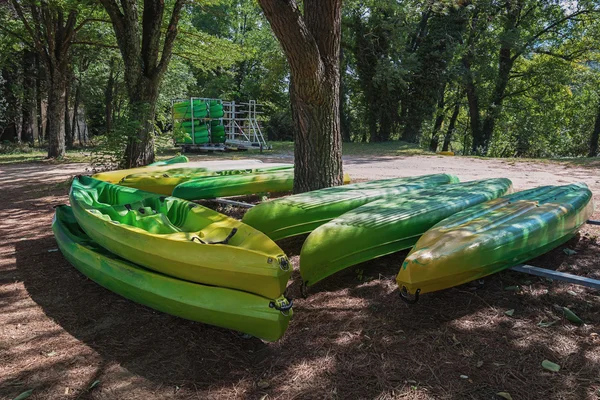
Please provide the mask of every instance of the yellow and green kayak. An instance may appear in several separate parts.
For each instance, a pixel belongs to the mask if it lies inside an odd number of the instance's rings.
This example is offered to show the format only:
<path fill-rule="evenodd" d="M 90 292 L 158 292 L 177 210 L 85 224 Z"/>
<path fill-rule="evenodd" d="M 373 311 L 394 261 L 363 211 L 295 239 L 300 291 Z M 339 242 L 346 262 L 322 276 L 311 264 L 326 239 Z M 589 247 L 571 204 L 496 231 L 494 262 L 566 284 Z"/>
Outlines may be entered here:
<path fill-rule="evenodd" d="M 305 284 L 309 286 L 341 270 L 356 264 L 409 248 L 414 245 L 423 233 L 440 221 L 462 210 L 496 198 L 512 191 L 512 184 L 510 180 L 503 178 L 442 185 L 412 192 L 392 198 L 373 201 L 350 211 L 317 228 L 308 236 L 302 248 L 300 258 L 300 273 Z"/>
<path fill-rule="evenodd" d="M 289 261 L 282 250 L 264 234 L 247 225 L 205 207 L 186 201 L 107 183 L 83 176 L 73 180 L 70 193 L 70 202 L 76 219 L 81 228 L 98 244 L 121 257 L 145 267 L 171 276 L 199 283 L 235 289 L 257 294 L 269 298 L 278 298 L 284 291 L 291 273 Z"/>
<path fill-rule="evenodd" d="M 594 211 L 592 194 L 585 184 L 573 184 L 564 186 L 546 186 L 515 193 L 464 210 L 438 223 L 420 238 L 404 262 L 397 276 L 397 283 L 404 294 L 426 293 L 456 286 L 492 274 L 534 258 L 556 247 L 572 238 Z"/>
<path fill-rule="evenodd" d="M 250 168 L 241 168 L 233 166 L 229 166 L 204 168 L 176 168 L 161 172 L 152 172 L 140 173 L 129 175 L 122 179 L 118 184 L 124 186 L 131 187 L 150 192 L 167 195 L 171 195 L 176 186 L 189 181 L 213 176 L 217 177 L 235 175 L 251 175 L 267 173 L 278 171 L 293 171 L 293 165 L 289 164 L 267 163 L 261 164 L 251 164 L 245 165 Z M 176 196 L 185 199 L 191 200 L 197 198 Z"/>
<path fill-rule="evenodd" d="M 191 320 L 238 331 L 269 341 L 276 341 L 285 333 L 292 315 L 291 305 L 283 296 L 274 300 L 253 294 L 235 290 L 198 284 L 177 279 L 142 268 L 113 254 L 97 244 L 79 227 L 70 206 L 60 206 L 56 210 L 52 228 L 59 247 L 66 259 L 83 274 L 100 285 L 130 300 L 168 314 Z"/>
<path fill-rule="evenodd" d="M 309 233 L 318 227 L 351 210 L 370 202 L 384 198 L 393 198 L 415 190 L 451 183 L 458 183 L 458 178 L 452 175 L 444 174 L 437 174 L 405 178 L 396 178 L 358 183 L 313 191 L 277 199 L 262 203 L 249 210 L 243 217 L 243 222 L 263 232 L 273 240 Z"/>
<path fill-rule="evenodd" d="M 140 173 L 168 173 L 168 170 L 180 168 L 180 166 L 174 165 L 161 165 L 157 166 L 147 166 L 135 168 L 119 170 L 109 171 L 98 173 L 92 176 L 95 179 L 101 180 L 110 183 L 117 183 L 127 176 Z M 204 170 L 208 170 L 222 168 L 242 168 L 252 168 L 263 163 L 259 160 L 221 160 L 217 161 L 210 161 L 190 162 L 186 163 L 185 168 Z"/>

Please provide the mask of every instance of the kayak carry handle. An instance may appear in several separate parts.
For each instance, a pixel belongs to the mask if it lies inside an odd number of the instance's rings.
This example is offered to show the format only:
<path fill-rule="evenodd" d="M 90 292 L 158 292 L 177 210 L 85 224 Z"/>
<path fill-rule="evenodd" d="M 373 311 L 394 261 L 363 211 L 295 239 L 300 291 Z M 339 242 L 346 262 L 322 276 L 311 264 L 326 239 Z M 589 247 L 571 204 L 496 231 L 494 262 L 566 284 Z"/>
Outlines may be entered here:
<path fill-rule="evenodd" d="M 231 232 L 229 234 L 225 239 L 221 241 L 211 242 L 206 242 L 201 239 L 197 236 L 193 236 L 190 240 L 193 242 L 195 240 L 202 244 L 228 244 L 229 240 L 236 234 L 238 230 L 237 228 L 233 228 Z"/>
<path fill-rule="evenodd" d="M 275 301 L 271 301 L 269 304 L 269 308 L 274 308 L 282 313 L 282 315 L 287 316 L 289 315 L 288 311 L 292 309 L 293 305 L 293 299 L 286 299 L 288 302 L 288 304 L 280 306 L 277 305 Z"/>
<path fill-rule="evenodd" d="M 414 304 L 418 302 L 421 289 L 417 289 L 414 295 L 414 298 L 411 298 L 406 287 L 404 286 L 403 285 L 400 291 L 400 298 L 405 302 L 408 304 Z"/>
<path fill-rule="evenodd" d="M 288 260 L 284 257 L 279 257 L 280 268 L 285 272 L 289 271 L 290 267 L 290 265 L 289 260 Z"/>

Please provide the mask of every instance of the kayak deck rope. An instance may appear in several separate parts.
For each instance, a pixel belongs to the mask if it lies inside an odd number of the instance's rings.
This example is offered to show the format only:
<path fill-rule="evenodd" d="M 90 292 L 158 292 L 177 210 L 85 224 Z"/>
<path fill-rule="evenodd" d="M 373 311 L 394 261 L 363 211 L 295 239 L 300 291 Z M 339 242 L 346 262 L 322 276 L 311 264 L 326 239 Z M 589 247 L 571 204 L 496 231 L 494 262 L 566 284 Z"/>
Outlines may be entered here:
<path fill-rule="evenodd" d="M 226 238 L 220 241 L 219 241 L 210 242 L 204 241 L 197 236 L 193 236 L 190 240 L 192 242 L 196 240 L 200 243 L 203 244 L 228 244 L 229 240 L 236 234 L 238 230 L 237 228 L 233 228 Z"/>

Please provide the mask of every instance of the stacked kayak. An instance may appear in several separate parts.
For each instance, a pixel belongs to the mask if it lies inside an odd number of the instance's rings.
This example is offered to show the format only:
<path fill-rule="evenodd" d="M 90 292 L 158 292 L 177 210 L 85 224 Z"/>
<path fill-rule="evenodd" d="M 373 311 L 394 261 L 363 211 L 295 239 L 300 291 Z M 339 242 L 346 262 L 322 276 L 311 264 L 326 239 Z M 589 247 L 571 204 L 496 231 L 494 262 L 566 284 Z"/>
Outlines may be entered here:
<path fill-rule="evenodd" d="M 585 184 L 574 184 L 563 186 L 546 186 L 515 193 L 464 210 L 438 223 L 420 238 L 404 262 L 397 276 L 397 283 L 404 293 L 414 294 L 431 292 L 459 285 L 500 271 L 536 257 L 571 239 L 592 214 L 594 209 L 592 194 Z"/>
<path fill-rule="evenodd" d="M 274 167 L 271 169 L 255 169 L 254 173 L 240 174 L 221 174 L 218 176 L 209 176 L 198 179 L 192 179 L 180 184 L 173 189 L 172 196 L 188 200 L 210 199 L 219 197 L 238 196 L 262 193 L 273 193 L 288 192 L 293 189 L 294 171 L 292 167 Z M 350 182 L 349 175 L 344 175 L 344 182 Z"/>
<path fill-rule="evenodd" d="M 148 165 L 149 166 L 162 166 L 176 164 L 184 163 L 188 163 L 189 159 L 185 156 L 184 155 L 180 155 L 164 160 L 155 162 Z"/>
<path fill-rule="evenodd" d="M 79 227 L 70 206 L 60 206 L 56 210 L 52 228 L 59 247 L 66 259 L 82 273 L 100 285 L 128 299 L 166 313 L 187 319 L 247 333 L 268 341 L 276 341 L 285 333 L 292 313 L 283 313 L 275 309 L 275 304 L 280 308 L 290 305 L 284 297 L 273 300 L 249 293 L 223 288 L 198 284 L 177 279 L 142 268 L 113 254 L 97 244 Z"/>
<path fill-rule="evenodd" d="M 261 164 L 250 164 L 244 165 L 201 168 L 175 168 L 157 172 L 155 171 L 128 175 L 118 182 L 118 185 L 136 188 L 142 190 L 165 195 L 171 195 L 176 187 L 182 183 L 194 180 L 203 180 L 207 177 L 219 177 L 233 175 L 243 175 L 266 174 L 283 171 L 290 171 L 293 175 L 293 166 L 290 164 L 283 164 L 273 163 Z M 191 200 L 197 198 L 177 196 L 179 197 Z"/>
<path fill-rule="evenodd" d="M 111 183 L 118 183 L 124 178 L 132 174 L 147 173 L 168 173 L 169 170 L 180 168 L 180 166 L 170 164 L 166 165 L 150 166 L 103 172 L 91 176 L 96 179 Z M 185 168 L 196 169 L 199 171 L 205 170 L 224 169 L 231 169 L 238 168 L 238 169 L 259 167 L 264 164 L 259 160 L 220 160 L 218 161 L 211 161 L 189 162 L 185 164 Z"/>
<path fill-rule="evenodd" d="M 452 175 L 444 174 L 437 174 L 406 178 L 397 178 L 359 183 L 323 189 L 273 200 L 255 206 L 244 215 L 243 222 L 261 231 L 274 240 L 281 239 L 310 232 L 333 219 L 351 210 L 373 201 L 388 198 L 393 198 L 420 189 L 458 182 L 458 178 Z"/>
<path fill-rule="evenodd" d="M 409 248 L 415 244 L 420 236 L 437 223 L 462 210 L 493 199 L 512 191 L 512 183 L 509 179 L 502 178 L 443 185 L 416 191 L 392 198 L 377 200 L 358 207 L 319 227 L 308 236 L 302 248 L 300 258 L 300 273 L 305 284 L 309 286 L 347 267 L 369 260 Z"/>
<path fill-rule="evenodd" d="M 74 179 L 70 193 L 70 202 L 76 219 L 81 227 L 94 241 L 114 254 L 145 267 L 174 277 L 194 282 L 240 290 L 271 298 L 278 298 L 285 290 L 290 274 L 289 262 L 283 251 L 265 235 L 249 226 L 205 207 L 173 197 L 167 197 L 107 183 L 84 176 Z"/>

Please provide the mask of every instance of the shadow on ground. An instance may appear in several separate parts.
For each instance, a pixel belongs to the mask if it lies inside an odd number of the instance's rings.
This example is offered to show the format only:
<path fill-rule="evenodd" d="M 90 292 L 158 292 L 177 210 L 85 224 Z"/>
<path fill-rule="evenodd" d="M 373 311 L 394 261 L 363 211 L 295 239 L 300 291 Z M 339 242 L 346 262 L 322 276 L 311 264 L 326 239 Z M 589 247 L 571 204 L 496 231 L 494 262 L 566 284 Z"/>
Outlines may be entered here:
<path fill-rule="evenodd" d="M 2 226 L 6 241 L 0 247 L 0 278 L 0 398 L 12 398 L 27 389 L 35 388 L 34 398 L 109 399 L 174 398 L 190 399 L 223 398 L 266 399 L 317 399 L 332 398 L 491 399 L 499 392 L 508 392 L 516 399 L 574 399 L 595 398 L 600 387 L 599 295 L 591 290 L 510 272 L 488 278 L 483 285 L 469 285 L 423 296 L 418 304 L 410 306 L 401 301 L 393 279 L 405 253 L 399 253 L 356 266 L 335 275 L 312 287 L 306 300 L 300 297 L 297 267 L 302 237 L 279 242 L 296 266 L 288 291 L 295 299 L 295 313 L 286 336 L 277 343 L 264 343 L 257 339 L 245 339 L 233 332 L 176 318 L 136 304 L 107 291 L 77 272 L 59 253 L 50 229 L 53 203 L 65 201 L 66 189 L 49 184 L 29 183 L 10 193 L 17 204 L 0 212 L 21 213 L 20 225 Z M 588 235 L 575 238 L 565 245 L 578 253 L 568 258 L 560 248 L 530 263 L 591 276 L 597 273 L 598 240 Z M 557 307 L 569 307 L 588 323 L 578 327 L 567 321 Z M 546 372 L 540 365 L 546 359 L 562 365 L 559 373 Z M 33 194 L 37 189 L 43 196 L 37 199 Z M 518 285 L 518 291 L 504 289 Z M 512 317 L 504 312 L 514 310 Z"/>

